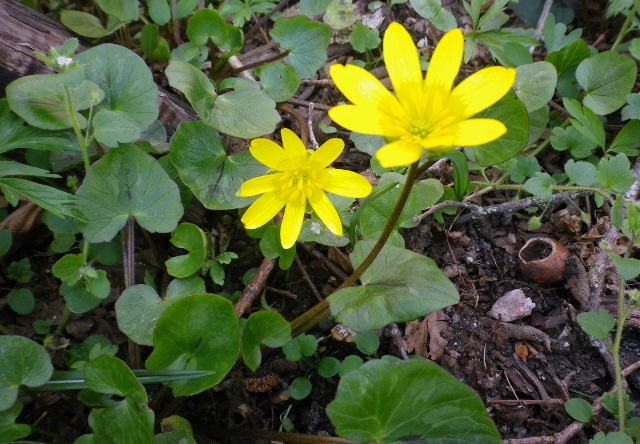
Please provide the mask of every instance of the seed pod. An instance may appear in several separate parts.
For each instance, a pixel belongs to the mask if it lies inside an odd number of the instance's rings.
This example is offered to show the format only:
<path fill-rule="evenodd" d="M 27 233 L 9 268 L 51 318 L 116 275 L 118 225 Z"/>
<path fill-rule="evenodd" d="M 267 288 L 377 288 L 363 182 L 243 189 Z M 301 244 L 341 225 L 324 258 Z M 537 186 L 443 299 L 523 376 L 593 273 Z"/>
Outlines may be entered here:
<path fill-rule="evenodd" d="M 522 272 L 531 280 L 544 284 L 550 284 L 558 281 L 562 278 L 567 262 L 571 254 L 561 243 L 549 238 L 538 237 L 528 240 L 520 250 L 518 256 L 519 265 Z"/>

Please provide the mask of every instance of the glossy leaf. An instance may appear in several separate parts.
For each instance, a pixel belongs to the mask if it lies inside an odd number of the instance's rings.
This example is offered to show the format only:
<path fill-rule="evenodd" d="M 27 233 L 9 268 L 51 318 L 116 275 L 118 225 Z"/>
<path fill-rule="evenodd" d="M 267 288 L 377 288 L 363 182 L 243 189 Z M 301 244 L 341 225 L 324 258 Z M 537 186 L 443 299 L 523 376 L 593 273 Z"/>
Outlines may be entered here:
<path fill-rule="evenodd" d="M 189 223 L 182 223 L 176 229 L 171 237 L 170 242 L 177 247 L 185 249 L 189 252 L 187 255 L 173 257 L 166 261 L 167 272 L 171 275 L 178 278 L 185 278 L 196 273 L 204 264 L 208 251 L 208 241 L 206 235 L 200 228 L 193 224 Z"/>
<path fill-rule="evenodd" d="M 296 70 L 298 74 L 303 80 L 312 77 L 320 69 L 327 59 L 327 52 L 331 31 L 329 26 L 315 22 L 303 16 L 297 16 L 289 18 L 280 18 L 276 20 L 273 28 L 270 32 L 273 39 L 280 45 L 282 49 L 290 51 L 287 60 Z"/>
<path fill-rule="evenodd" d="M 169 177 L 156 160 L 133 145 L 123 145 L 108 152 L 106 156 L 94 163 L 88 172 L 83 183 L 77 191 L 78 207 L 85 215 L 87 222 L 81 227 L 87 242 L 96 243 L 110 241 L 125 224 L 129 217 L 134 217 L 140 226 L 151 232 L 168 232 L 174 230 L 183 212 L 178 187 Z"/>
<path fill-rule="evenodd" d="M 459 295 L 453 284 L 449 281 L 430 258 L 403 249 L 385 245 L 372 264 L 361 277 L 362 286 L 345 288 L 333 293 L 328 299 L 332 315 L 339 321 L 356 331 L 366 331 L 381 328 L 391 322 L 404 322 L 415 319 L 447 306 L 455 304 L 459 301 Z M 350 256 L 354 267 L 359 266 L 376 242 L 367 240 L 358 242 Z"/>
<path fill-rule="evenodd" d="M 171 160 L 178 171 L 181 179 L 201 202 L 206 207 L 210 209 L 231 209 L 244 207 L 249 205 L 253 199 L 237 197 L 236 193 L 246 180 L 265 174 L 267 170 L 265 166 L 261 164 L 246 151 L 227 157 L 217 131 L 200 121 L 182 123 L 178 128 L 171 141 Z"/>
<path fill-rule="evenodd" d="M 359 442 L 391 442 L 418 437 L 432 444 L 498 444 L 502 442 L 495 426 L 487 414 L 481 400 L 473 390 L 460 382 L 433 362 L 421 360 L 390 362 L 373 360 L 344 376 L 339 383 L 335 400 L 327 408 L 327 414 L 336 428 L 336 433 L 343 438 Z"/>
<path fill-rule="evenodd" d="M 270 311 L 259 311 L 251 315 L 242 329 L 241 348 L 244 361 L 248 368 L 254 371 L 260 366 L 262 356 L 260 349 L 261 343 L 271 348 L 279 347 L 291 340 L 291 325 L 279 313 Z"/>
<path fill-rule="evenodd" d="M 208 370 L 214 372 L 209 376 L 171 384 L 175 396 L 185 396 L 195 394 L 212 387 L 221 381 L 231 369 L 239 353 L 240 343 L 238 318 L 232 305 L 227 299 L 214 295 L 205 294 L 191 296 L 177 301 L 167 308 L 158 321 L 154 333 L 154 350 L 146 362 L 146 367 L 150 369 Z"/>
<path fill-rule="evenodd" d="M 0 411 L 7 410 L 16 402 L 19 386 L 36 387 L 44 384 L 49 380 L 53 372 L 53 368 L 48 354 L 44 347 L 26 338 L 19 336 L 6 336 L 0 336 L 0 373 Z"/>
<path fill-rule="evenodd" d="M 132 142 L 138 139 L 141 133 L 157 119 L 159 113 L 158 102 L 158 90 L 151 73 L 145 62 L 137 54 L 122 46 L 110 44 L 103 44 L 83 52 L 77 56 L 78 63 L 85 64 L 85 77 L 99 86 L 106 94 L 105 99 L 95 109 L 93 122 L 95 139 L 108 146 L 114 147 L 121 143 Z"/>

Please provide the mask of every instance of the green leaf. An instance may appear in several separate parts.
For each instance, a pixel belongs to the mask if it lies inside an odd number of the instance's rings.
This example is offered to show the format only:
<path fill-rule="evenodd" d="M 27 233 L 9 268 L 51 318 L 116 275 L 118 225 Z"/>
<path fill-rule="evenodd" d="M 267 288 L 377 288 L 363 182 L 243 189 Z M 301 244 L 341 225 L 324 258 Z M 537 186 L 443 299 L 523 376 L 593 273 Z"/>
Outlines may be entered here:
<path fill-rule="evenodd" d="M 621 112 L 621 116 L 622 120 L 636 119 L 640 119 L 640 93 L 632 93 L 627 95 L 626 100 L 627 105 L 625 105 Z"/>
<path fill-rule="evenodd" d="M 614 264 L 620 276 L 623 280 L 628 281 L 635 279 L 640 273 L 640 260 L 633 258 L 624 258 L 616 254 L 610 253 L 608 255 Z"/>
<path fill-rule="evenodd" d="M 168 4 L 167 0 L 146 0 L 149 15 L 154 22 L 159 25 L 164 25 L 170 21 L 171 17 L 171 11 Z"/>
<path fill-rule="evenodd" d="M 578 314 L 577 319 L 579 325 L 586 333 L 595 338 L 600 339 L 606 339 L 611 331 L 616 326 L 616 319 L 604 309 L 599 309 L 597 313 L 582 313 Z"/>
<path fill-rule="evenodd" d="M 581 422 L 585 423 L 589 423 L 593 418 L 594 413 L 591 404 L 584 400 L 579 398 L 573 398 L 568 400 L 565 404 L 565 409 L 570 416 L 574 419 Z"/>
<path fill-rule="evenodd" d="M 282 348 L 287 360 L 292 361 L 297 361 L 304 356 L 307 357 L 313 356 L 317 350 L 317 341 L 315 336 L 303 334 L 286 343 Z"/>
<path fill-rule="evenodd" d="M 544 30 L 544 42 L 548 53 L 560 50 L 577 41 L 585 42 L 579 38 L 582 36 L 582 29 L 574 29 L 569 35 L 565 36 L 565 33 L 568 27 L 563 23 L 557 23 L 553 14 L 549 14 L 545 22 L 543 32 Z"/>
<path fill-rule="evenodd" d="M 72 128 L 74 119 L 80 128 L 85 129 L 88 120 L 78 112 L 88 108 L 94 104 L 91 99 L 92 95 L 100 101 L 104 98 L 104 93 L 99 86 L 88 80 L 83 81 L 77 86 L 65 87 L 60 76 L 48 75 L 33 75 L 20 78 L 10 83 L 5 90 L 11 110 L 32 126 L 48 130 L 60 130 Z M 67 87 L 71 101 L 72 115 L 67 106 L 67 93 L 65 89 Z"/>
<path fill-rule="evenodd" d="M 101 303 L 103 299 L 95 295 L 88 291 L 83 283 L 79 282 L 72 286 L 68 285 L 67 283 L 63 282 L 60 287 L 60 294 L 64 297 L 67 308 L 74 313 L 85 313 L 97 307 Z"/>
<path fill-rule="evenodd" d="M 525 157 L 521 155 L 517 155 L 516 157 L 511 159 L 503 164 L 504 169 L 508 172 L 511 177 L 511 180 L 515 183 L 520 183 L 524 182 L 526 178 L 533 177 L 536 173 L 541 172 L 541 168 L 536 158 L 534 157 Z"/>
<path fill-rule="evenodd" d="M 380 343 L 379 337 L 373 332 L 368 331 L 359 333 L 355 336 L 355 342 L 357 347 L 359 351 L 366 355 L 374 355 L 377 351 L 379 347 Z"/>
<path fill-rule="evenodd" d="M 18 401 L 8 409 L 0 412 L 0 443 L 6 443 L 14 441 L 27 436 L 31 433 L 31 427 L 24 424 L 15 424 L 15 420 L 19 415 L 23 407 L 22 402 Z"/>
<path fill-rule="evenodd" d="M 272 224 L 267 227 L 259 243 L 261 253 L 267 258 L 272 259 L 280 258 L 279 263 L 281 269 L 289 269 L 294 259 L 296 250 L 295 245 L 291 248 L 287 249 L 283 249 L 280 237 L 280 226 L 276 226 Z"/>
<path fill-rule="evenodd" d="M 292 383 L 290 387 L 291 393 L 291 397 L 296 400 L 300 400 L 306 398 L 310 394 L 312 389 L 312 385 L 310 381 L 305 377 L 297 377 Z"/>
<path fill-rule="evenodd" d="M 588 46 L 584 40 L 579 39 L 557 51 L 551 52 L 546 56 L 545 61 L 553 64 L 556 69 L 558 77 L 566 72 L 573 72 L 581 62 L 590 56 L 590 51 Z"/>
<path fill-rule="evenodd" d="M 611 432 L 605 435 L 605 432 L 598 432 L 589 442 L 589 444 L 633 444 L 633 440 L 626 434 L 621 432 Z"/>
<path fill-rule="evenodd" d="M 191 296 L 179 300 L 166 309 L 158 321 L 154 333 L 154 350 L 146 362 L 146 367 L 150 369 L 207 370 L 213 372 L 210 376 L 171 384 L 175 396 L 186 396 L 199 393 L 219 383 L 233 367 L 239 352 L 240 343 L 238 318 L 231 302 L 220 296 L 204 294 Z"/>
<path fill-rule="evenodd" d="M 603 125 L 594 112 L 594 111 L 587 106 L 582 107 L 577 100 L 564 98 L 563 102 L 564 106 L 575 119 L 571 119 L 571 125 L 586 138 L 601 148 L 605 148 L 606 137 Z"/>
<path fill-rule="evenodd" d="M 587 138 L 573 126 L 570 126 L 566 128 L 556 127 L 552 129 L 551 142 L 553 148 L 559 151 L 569 150 L 572 157 L 579 159 L 586 158 L 590 156 L 592 152 L 598 145 L 590 139 Z"/>
<path fill-rule="evenodd" d="M 331 312 L 338 322 L 342 322 L 355 331 L 375 330 L 384 326 L 391 322 L 404 322 L 415 319 L 447 306 L 457 303 L 459 299 L 458 292 L 430 258 L 403 249 L 385 245 L 372 264 L 361 277 L 362 286 L 345 288 L 334 293 L 328 299 Z M 351 259 L 354 267 L 359 266 L 373 246 L 374 241 L 360 241 L 355 246 Z"/>
<path fill-rule="evenodd" d="M 260 66 L 254 70 L 254 74 L 258 76 L 265 92 L 276 102 L 284 102 L 293 96 L 300 85 L 300 79 L 294 68 L 279 61 Z"/>
<path fill-rule="evenodd" d="M 261 164 L 246 151 L 230 156 L 226 155 L 222 143 L 218 134 L 214 129 L 200 121 L 181 123 L 171 141 L 171 160 L 178 171 L 181 179 L 207 209 L 233 209 L 248 206 L 254 199 L 237 197 L 236 194 L 242 184 L 249 179 L 265 174 L 268 168 Z"/>
<path fill-rule="evenodd" d="M 208 122 L 212 127 L 226 134 L 240 138 L 253 138 L 274 132 L 276 125 L 281 119 L 279 114 L 275 109 L 275 102 L 266 92 L 258 89 L 243 89 L 236 91 L 231 91 L 219 96 L 215 103 Z"/>
<path fill-rule="evenodd" d="M 640 145 L 640 120 L 632 120 L 625 125 L 616 136 L 610 146 L 610 151 L 623 154 L 629 156 L 637 156 Z"/>
<path fill-rule="evenodd" d="M 126 21 L 137 20 L 139 17 L 139 8 L 140 6 L 137 0 L 95 0 L 99 7 L 106 13 L 114 16 L 122 21 Z"/>
<path fill-rule="evenodd" d="M 324 13 L 328 6 L 331 2 L 331 0 L 301 0 L 300 5 L 300 9 L 303 14 L 308 17 L 312 17 Z"/>
<path fill-rule="evenodd" d="M 0 178 L 0 189 L 4 194 L 8 201 L 13 205 L 17 205 L 17 196 L 22 195 L 32 202 L 57 216 L 62 217 L 65 215 L 76 215 L 74 208 L 76 204 L 76 198 L 72 195 L 58 189 L 27 180 L 14 178 Z"/>
<path fill-rule="evenodd" d="M 150 443 L 153 438 L 153 428 L 154 414 L 152 410 L 147 407 L 147 395 L 144 388 L 124 362 L 113 356 L 104 355 L 95 360 L 88 362 L 85 366 L 85 383 L 95 392 L 124 397 L 123 401 L 117 401 L 100 412 L 100 416 L 106 434 L 116 442 L 128 444 Z"/>
<path fill-rule="evenodd" d="M 592 109 L 596 114 L 603 115 L 609 114 L 617 110 L 625 104 L 627 94 L 631 93 L 636 79 L 637 71 L 635 61 L 614 51 L 606 51 L 586 59 L 581 62 L 576 71 L 576 77 L 579 83 L 585 89 L 584 105 Z"/>
<path fill-rule="evenodd" d="M 533 195 L 538 197 L 544 200 L 550 200 L 552 196 L 551 186 L 555 185 L 556 181 L 552 177 L 546 173 L 542 173 L 538 172 L 540 173 L 535 173 L 535 176 L 529 179 L 525 183 L 525 190 Z"/>
<path fill-rule="evenodd" d="M 361 22 L 357 22 L 350 36 L 349 40 L 353 48 L 362 54 L 368 50 L 376 49 L 380 44 L 381 40 L 378 31 L 370 28 Z"/>
<path fill-rule="evenodd" d="M 0 373 L 0 412 L 8 409 L 16 402 L 19 386 L 36 387 L 41 386 L 49 380 L 53 372 L 53 368 L 47 351 L 40 345 L 30 340 L 20 336 L 6 336 L 0 336 Z"/>
<path fill-rule="evenodd" d="M 34 275 L 31 266 L 30 262 L 28 258 L 24 258 L 19 261 L 11 263 L 7 269 L 7 273 L 9 277 L 16 281 L 20 283 L 26 283 L 30 282 Z"/>
<path fill-rule="evenodd" d="M 68 254 L 58 260 L 52 267 L 52 272 L 54 276 L 70 285 L 74 285 L 82 278 L 82 270 L 85 265 L 85 260 L 83 256 L 79 254 L 78 255 Z"/>
<path fill-rule="evenodd" d="M 599 183 L 604 187 L 619 193 L 626 193 L 636 180 L 636 179 L 630 168 L 630 164 L 628 159 L 624 154 L 619 154 L 612 158 L 602 158 L 598 164 L 596 170 L 596 177 Z"/>
<path fill-rule="evenodd" d="M 336 433 L 341 437 L 359 442 L 389 442 L 418 437 L 434 444 L 498 444 L 502 442 L 498 431 L 486 412 L 481 400 L 473 390 L 460 382 L 433 362 L 420 360 L 393 362 L 373 360 L 344 376 L 339 383 L 335 400 L 327 406 L 327 415 L 336 428 Z"/>
<path fill-rule="evenodd" d="M 137 54 L 122 46 L 110 44 L 104 44 L 88 50 L 78 55 L 77 59 L 79 63 L 85 64 L 85 77 L 99 86 L 106 94 L 105 98 L 96 108 L 93 123 L 96 139 L 108 146 L 114 147 L 121 143 L 132 142 L 140 138 L 140 133 L 152 124 L 157 118 L 159 113 L 158 102 L 158 90 L 151 73 L 145 62 Z"/>
<path fill-rule="evenodd" d="M 214 85 L 204 73 L 194 66 L 188 63 L 177 60 L 172 60 L 165 70 L 165 74 L 171 86 L 184 94 L 191 105 L 201 118 L 207 122 L 210 118 L 212 109 L 218 96 Z"/>
<path fill-rule="evenodd" d="M 333 357 L 323 357 L 320 362 L 317 369 L 318 373 L 321 377 L 328 378 L 332 377 L 338 374 L 341 364 L 339 360 Z"/>
<path fill-rule="evenodd" d="M 583 161 L 575 162 L 572 158 L 566 163 L 564 168 L 569 178 L 569 181 L 579 186 L 589 187 L 593 186 L 597 183 L 596 174 L 596 169 L 594 165 L 588 162 Z"/>
<path fill-rule="evenodd" d="M 285 50 L 289 51 L 287 58 L 288 63 L 292 65 L 303 80 L 312 77 L 323 65 L 327 59 L 327 52 L 331 31 L 329 26 L 315 22 L 303 16 L 297 16 L 289 18 L 278 18 L 275 22 L 274 26 L 270 33 L 273 39 Z"/>
<path fill-rule="evenodd" d="M 149 60 L 162 61 L 168 61 L 171 56 L 167 41 L 160 35 L 159 27 L 155 24 L 146 24 L 140 32 L 140 43 L 142 51 Z M 166 0 L 158 0 L 166 5 L 167 5 Z"/>
<path fill-rule="evenodd" d="M 174 230 L 183 212 L 178 187 L 169 177 L 156 160 L 133 145 L 122 145 L 118 148 L 110 150 L 106 156 L 94 163 L 86 175 L 83 183 L 77 191 L 78 207 L 84 214 L 88 221 L 81 227 L 86 240 L 92 243 L 106 242 L 112 239 L 125 224 L 129 217 L 134 217 L 140 226 L 151 232 L 168 232 Z"/>
<path fill-rule="evenodd" d="M 540 42 L 530 37 L 520 34 L 513 29 L 509 28 L 505 28 L 501 30 L 496 30 L 479 33 L 476 36 L 478 41 L 483 44 L 500 63 L 506 66 L 511 66 L 508 62 L 510 58 L 510 50 L 512 51 L 513 45 L 508 44 L 518 44 L 526 48 L 533 46 L 539 46 Z"/>
<path fill-rule="evenodd" d="M 357 22 L 358 18 L 355 11 L 356 7 L 351 0 L 332 0 L 330 4 L 329 4 L 323 17 L 323 21 L 327 24 L 334 30 L 343 30 L 352 27 Z"/>
<path fill-rule="evenodd" d="M 530 113 L 544 107 L 552 98 L 554 94 L 557 82 L 557 75 L 555 67 L 551 63 L 542 61 L 516 67 L 517 74 L 514 86 L 515 92 L 517 96 L 523 103 L 528 113 Z"/>
<path fill-rule="evenodd" d="M 418 14 L 422 17 L 428 20 L 440 31 L 449 31 L 457 26 L 456 20 L 453 14 L 449 11 L 443 8 L 441 0 L 410 0 L 409 2 Z"/>
<path fill-rule="evenodd" d="M 521 101 L 517 99 L 515 94 L 510 91 L 499 101 L 491 107 L 475 116 L 481 118 L 490 118 L 498 120 L 505 124 L 507 130 L 506 134 L 494 141 L 478 147 L 473 147 L 473 152 L 478 162 L 483 166 L 497 165 L 517 155 L 526 145 L 528 138 L 529 119 L 525 107 Z"/>
<path fill-rule="evenodd" d="M 12 235 L 11 231 L 5 229 L 1 229 L 0 232 L 0 258 L 4 256 L 10 249 L 12 244 Z"/>
<path fill-rule="evenodd" d="M 272 348 L 280 347 L 291 340 L 291 325 L 279 313 L 268 311 L 261 311 L 252 314 L 247 321 L 242 331 L 241 346 L 243 358 L 245 363 L 250 370 L 256 371 L 261 362 L 262 354 L 261 356 L 260 345 L 262 344 Z"/>
<path fill-rule="evenodd" d="M 341 378 L 348 373 L 356 370 L 360 368 L 365 362 L 359 356 L 355 355 L 348 355 L 341 364 L 340 369 L 338 374 Z"/>
<path fill-rule="evenodd" d="M 197 11 L 189 20 L 186 32 L 190 42 L 197 46 L 204 46 L 210 38 L 216 46 L 224 46 L 232 36 L 230 35 L 232 27 L 227 25 L 223 17 L 216 11 L 207 8 Z"/>
<path fill-rule="evenodd" d="M 9 292 L 7 296 L 8 300 L 8 304 L 11 309 L 16 313 L 22 315 L 27 315 L 31 313 L 35 307 L 35 299 L 32 291 L 24 288 L 16 289 Z"/>
<path fill-rule="evenodd" d="M 114 16 L 109 16 L 105 28 L 98 18 L 85 12 L 69 10 L 64 9 L 60 11 L 60 21 L 67 27 L 75 33 L 90 38 L 100 38 L 109 35 L 119 28 L 125 25 L 126 22 L 120 21 Z"/>
<path fill-rule="evenodd" d="M 208 241 L 206 235 L 200 228 L 193 224 L 189 223 L 182 223 L 176 228 L 170 241 L 175 247 L 186 249 L 190 254 L 170 258 L 166 262 L 167 272 L 172 276 L 179 278 L 185 278 L 196 273 L 203 265 L 207 256 L 208 248 Z"/>

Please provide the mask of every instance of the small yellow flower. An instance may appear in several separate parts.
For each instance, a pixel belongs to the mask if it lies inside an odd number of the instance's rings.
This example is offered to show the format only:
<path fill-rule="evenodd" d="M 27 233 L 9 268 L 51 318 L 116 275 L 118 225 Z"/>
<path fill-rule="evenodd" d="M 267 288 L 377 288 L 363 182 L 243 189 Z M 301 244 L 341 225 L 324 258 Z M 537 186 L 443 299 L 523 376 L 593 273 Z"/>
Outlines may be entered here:
<path fill-rule="evenodd" d="M 447 32 L 437 46 L 430 61 L 429 69 L 424 80 L 416 48 L 407 30 L 397 23 L 391 23 L 385 34 L 383 44 L 385 62 L 396 96 L 387 90 L 372 74 L 354 65 L 332 65 L 329 72 L 338 89 L 354 104 L 335 106 L 328 114 L 336 122 L 349 130 L 366 134 L 384 136 L 390 143 L 377 151 L 376 155 L 382 166 L 387 168 L 408 165 L 419 160 L 424 149 L 433 152 L 448 152 L 459 146 L 472 146 L 484 144 L 494 140 L 506 133 L 506 126 L 495 119 L 470 118 L 495 103 L 507 93 L 515 81 L 516 70 L 502 67 L 491 67 L 480 70 L 467 78 L 452 90 L 463 56 L 464 39 L 461 31 L 457 29 Z"/>
<path fill-rule="evenodd" d="M 281 241 L 283 248 L 287 249 L 292 247 L 299 236 L 307 206 L 307 201 L 320 219 L 334 235 L 342 235 L 342 224 L 338 214 L 325 192 L 347 197 L 358 198 L 366 197 L 371 192 L 372 188 L 368 181 L 356 173 L 346 170 L 326 168 L 341 154 L 345 143 L 339 139 L 330 139 L 314 152 L 309 153 L 300 139 L 290 130 L 284 128 L 281 132 L 283 148 L 268 139 L 261 138 L 252 140 L 249 150 L 254 157 L 275 172 L 263 176 L 251 179 L 244 183 L 238 192 L 238 196 L 247 197 L 263 194 L 247 210 L 241 220 L 247 229 L 255 229 L 265 224 L 286 206 L 281 227 Z"/>

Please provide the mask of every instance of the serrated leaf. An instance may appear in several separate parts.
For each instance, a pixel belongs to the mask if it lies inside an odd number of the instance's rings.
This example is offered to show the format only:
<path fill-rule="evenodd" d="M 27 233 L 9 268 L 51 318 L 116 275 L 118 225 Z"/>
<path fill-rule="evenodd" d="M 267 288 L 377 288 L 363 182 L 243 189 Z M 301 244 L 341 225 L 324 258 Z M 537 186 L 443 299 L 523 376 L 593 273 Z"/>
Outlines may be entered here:
<path fill-rule="evenodd" d="M 630 164 L 628 159 L 624 154 L 619 154 L 612 158 L 602 158 L 597 167 L 596 177 L 599 183 L 604 187 L 619 193 L 625 193 L 632 186 L 636 179 L 633 173 L 630 169 Z"/>
<path fill-rule="evenodd" d="M 206 235 L 200 228 L 193 224 L 189 223 L 182 223 L 176 229 L 171 237 L 170 242 L 177 247 L 185 249 L 189 252 L 187 255 L 173 257 L 166 261 L 167 272 L 172 276 L 179 278 L 185 278 L 194 274 L 201 268 L 205 261 L 208 250 L 208 241 Z"/>
<path fill-rule="evenodd" d="M 200 121 L 194 122 L 183 122 L 178 128 L 171 141 L 171 160 L 177 169 L 182 180 L 202 203 L 206 207 L 210 209 L 233 209 L 248 206 L 254 199 L 237 197 L 236 193 L 244 181 L 266 174 L 267 168 L 261 164 L 246 151 L 230 156 L 226 155 L 218 133 L 214 129 Z"/>
<path fill-rule="evenodd" d="M 584 105 L 592 109 L 596 114 L 603 115 L 609 114 L 617 110 L 625 104 L 626 97 L 634 86 L 637 74 L 636 64 L 633 60 L 614 51 L 606 51 L 586 59 L 581 62 L 576 71 L 576 78 L 585 91 L 585 95 L 583 101 Z"/>
<path fill-rule="evenodd" d="M 516 67 L 517 74 L 514 86 L 515 92 L 517 96 L 524 104 L 527 112 L 531 113 L 545 106 L 553 96 L 557 82 L 557 75 L 555 67 L 550 62 L 537 62 Z"/>
<path fill-rule="evenodd" d="M 273 39 L 280 45 L 282 49 L 290 51 L 287 60 L 296 70 L 298 74 L 303 80 L 312 77 L 317 71 L 327 61 L 327 50 L 331 31 L 329 26 L 315 22 L 303 16 L 288 18 L 278 18 L 275 22 L 274 26 L 270 33 Z"/>
<path fill-rule="evenodd" d="M 571 120 L 571 125 L 586 138 L 601 148 L 605 148 L 606 137 L 603 125 L 594 112 L 594 111 L 587 106 L 582 107 L 577 100 L 564 98 L 563 102 L 564 106 L 575 119 Z"/>
<path fill-rule="evenodd" d="M 544 200 L 550 200 L 552 196 L 551 186 L 555 185 L 556 181 L 552 177 L 546 173 L 541 173 L 539 172 L 525 182 L 525 190 L 531 194 L 540 198 Z"/>
<path fill-rule="evenodd" d="M 384 246 L 372 264 L 361 277 L 361 286 L 342 289 L 332 294 L 328 299 L 332 315 L 339 321 L 356 331 L 365 331 L 374 330 L 392 322 L 403 322 L 416 319 L 444 307 L 457 303 L 459 296 L 455 288 L 430 258 L 396 247 Z M 355 268 L 363 261 L 376 241 L 358 241 L 350 257 Z"/>
<path fill-rule="evenodd" d="M 335 399 L 327 408 L 327 414 L 336 428 L 336 433 L 343 438 L 359 442 L 396 442 L 400 440 L 418 437 L 434 444 L 498 444 L 502 442 L 495 426 L 487 414 L 481 400 L 473 390 L 460 382 L 433 362 L 421 360 L 394 362 L 373 360 L 344 376 L 340 381 Z"/>
<path fill-rule="evenodd" d="M 85 215 L 86 221 L 81 228 L 88 243 L 109 242 L 125 224 L 129 217 L 134 217 L 140 226 L 151 232 L 168 232 L 174 230 L 183 212 L 178 187 L 169 177 L 156 160 L 133 145 L 123 145 L 108 152 L 106 156 L 94 163 L 86 175 L 83 183 L 77 191 L 78 207 Z"/>
<path fill-rule="evenodd" d="M 350 36 L 349 41 L 354 49 L 362 54 L 368 50 L 376 49 L 380 45 L 381 41 L 378 31 L 370 28 L 361 22 L 357 22 Z"/>
<path fill-rule="evenodd" d="M 565 165 L 564 169 L 568 176 L 570 182 L 580 186 L 589 187 L 593 186 L 597 183 L 596 174 L 596 169 L 594 165 L 588 162 L 582 161 L 576 162 L 571 158 Z"/>
<path fill-rule="evenodd" d="M 622 120 L 636 119 L 640 119 L 640 93 L 632 93 L 627 95 L 626 100 L 626 105 L 622 108 L 621 115 Z"/>
<path fill-rule="evenodd" d="M 599 309 L 597 313 L 582 313 L 578 314 L 577 319 L 579 325 L 586 333 L 595 338 L 599 339 L 603 339 L 607 338 L 609 334 L 616 324 L 615 318 L 604 309 Z"/>
<path fill-rule="evenodd" d="M 255 371 L 260 365 L 262 356 L 259 345 L 263 344 L 271 348 L 280 347 L 291 340 L 291 324 L 284 319 L 279 313 L 268 311 L 261 311 L 252 314 L 247 321 L 242 331 L 241 342 L 241 348 L 244 362 L 250 370 Z"/>
<path fill-rule="evenodd" d="M 587 138 L 573 126 L 570 126 L 566 128 L 557 127 L 553 128 L 551 138 L 550 138 L 553 148 L 559 151 L 563 151 L 567 150 L 571 152 L 572 157 L 579 159 L 586 158 L 590 156 L 592 152 L 598 145 L 591 140 Z"/>

